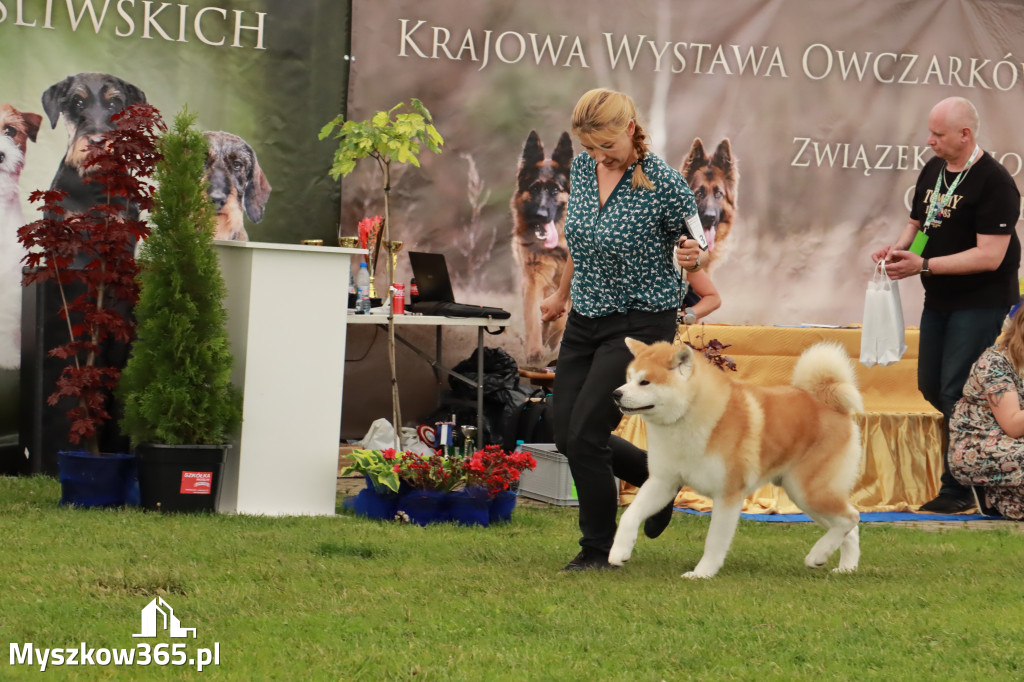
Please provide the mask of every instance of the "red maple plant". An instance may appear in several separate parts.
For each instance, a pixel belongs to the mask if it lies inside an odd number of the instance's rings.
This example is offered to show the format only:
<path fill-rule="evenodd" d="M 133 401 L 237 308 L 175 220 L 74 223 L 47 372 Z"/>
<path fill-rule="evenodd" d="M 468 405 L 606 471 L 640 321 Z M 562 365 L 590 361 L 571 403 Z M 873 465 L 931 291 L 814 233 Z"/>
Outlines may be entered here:
<path fill-rule="evenodd" d="M 722 351 L 731 346 L 731 344 L 725 344 L 715 338 L 705 342 L 704 329 L 703 323 L 701 323 L 701 330 L 698 345 L 694 345 L 688 338 L 682 341 L 692 349 L 702 353 L 708 360 L 713 365 L 723 371 L 727 369 L 733 371 L 738 371 L 735 363 L 732 358 L 723 354 Z M 687 336 L 689 336 L 689 327 L 687 327 Z"/>
<path fill-rule="evenodd" d="M 74 444 L 85 441 L 87 449 L 98 454 L 97 431 L 111 417 L 107 403 L 109 394 L 119 382 L 120 367 L 100 366 L 98 359 L 103 343 L 111 340 L 129 343 L 134 335 L 134 320 L 116 308 L 119 302 L 133 306 L 138 299 L 137 268 L 134 256 L 135 243 L 150 232 L 147 223 L 139 218 L 140 212 L 152 207 L 152 186 L 148 181 L 160 156 L 156 150 L 157 137 L 166 129 L 158 110 L 147 104 L 130 106 L 110 118 L 116 128 L 105 134 L 103 142 L 92 145 L 83 163 L 83 182 L 97 184 L 97 202 L 83 212 L 70 212 L 61 204 L 69 194 L 59 189 L 31 192 L 30 201 L 40 203 L 43 217 L 18 229 L 18 240 L 30 251 L 24 260 L 29 269 L 23 277 L 23 286 L 55 279 L 59 287 L 62 304 L 61 316 L 67 321 L 69 341 L 50 350 L 48 355 L 68 360 L 47 403 L 54 407 L 64 396 L 78 399 L 67 414 L 71 423 L 67 440 Z M 83 292 L 69 301 L 68 284 L 81 283 Z"/>

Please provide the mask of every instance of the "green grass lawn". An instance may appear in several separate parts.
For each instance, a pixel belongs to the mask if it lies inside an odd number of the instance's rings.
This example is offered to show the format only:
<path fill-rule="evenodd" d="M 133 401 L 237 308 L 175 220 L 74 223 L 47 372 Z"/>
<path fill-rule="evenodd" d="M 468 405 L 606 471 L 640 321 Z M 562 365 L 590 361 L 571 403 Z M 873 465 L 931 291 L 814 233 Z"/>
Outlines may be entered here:
<path fill-rule="evenodd" d="M 0 664 L 0 679 L 465 680 L 1011 680 L 1024 678 L 1024 536 L 1001 530 L 950 530 L 935 532 L 865 523 L 861 528 L 862 560 L 857 574 L 840 575 L 804 568 L 802 558 L 820 534 L 812 525 L 741 522 L 732 550 L 719 576 L 700 582 L 679 578 L 699 560 L 709 519 L 677 513 L 665 535 L 656 540 L 640 539 L 632 560 L 622 570 L 577 574 L 558 571 L 578 551 L 575 509 L 519 507 L 508 525 L 483 529 L 440 525 L 424 528 L 372 521 L 346 515 L 329 518 L 269 518 L 215 515 L 175 516 L 131 510 L 77 510 L 58 507 L 59 485 L 47 478 L 0 478 L 0 634 L 16 647 L 117 649 L 186 643 L 184 657 L 217 645 L 220 661 L 200 673 L 186 666 L 58 666 L 41 673 L 38 665 L 11 664 L 9 650 Z M 195 640 L 139 639 L 141 610 L 158 595 L 172 607 L 182 626 L 198 630 Z"/>

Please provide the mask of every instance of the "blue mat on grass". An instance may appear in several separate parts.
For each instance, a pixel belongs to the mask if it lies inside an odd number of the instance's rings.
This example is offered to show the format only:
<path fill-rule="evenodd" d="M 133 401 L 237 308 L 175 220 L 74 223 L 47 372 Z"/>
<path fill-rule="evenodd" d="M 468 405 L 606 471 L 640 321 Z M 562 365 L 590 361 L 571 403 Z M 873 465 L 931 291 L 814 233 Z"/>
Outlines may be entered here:
<path fill-rule="evenodd" d="M 995 517 L 978 514 L 962 514 L 948 515 L 925 513 L 903 512 L 861 512 L 860 517 L 861 523 L 903 521 L 961 521 L 984 520 L 1004 520 L 1000 515 Z M 806 514 L 760 514 L 742 513 L 741 518 L 748 520 L 764 522 L 788 522 L 795 523 L 806 522 L 813 522 Z M 676 511 L 697 515 L 710 515 L 710 512 L 701 512 L 696 510 L 675 508 Z"/>

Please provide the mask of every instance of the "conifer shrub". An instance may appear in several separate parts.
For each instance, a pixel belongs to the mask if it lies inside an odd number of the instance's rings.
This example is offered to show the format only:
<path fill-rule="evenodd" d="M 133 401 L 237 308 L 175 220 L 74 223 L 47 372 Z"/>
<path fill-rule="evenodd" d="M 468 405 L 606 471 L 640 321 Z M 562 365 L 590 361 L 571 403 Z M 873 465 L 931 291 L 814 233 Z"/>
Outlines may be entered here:
<path fill-rule="evenodd" d="M 241 394 L 230 381 L 233 361 L 226 332 L 227 315 L 223 305 L 226 288 L 213 246 L 214 208 L 206 193 L 204 169 L 208 146 L 205 136 L 194 127 L 195 115 L 185 109 L 176 116 L 173 126 L 158 140 L 162 157 L 154 177 L 158 187 L 155 192 L 151 234 L 142 247 L 138 258 L 140 294 L 135 310 L 137 338 L 121 378 L 119 391 L 125 408 L 121 426 L 134 445 L 152 443 L 172 445 L 225 443 L 241 419 Z"/>

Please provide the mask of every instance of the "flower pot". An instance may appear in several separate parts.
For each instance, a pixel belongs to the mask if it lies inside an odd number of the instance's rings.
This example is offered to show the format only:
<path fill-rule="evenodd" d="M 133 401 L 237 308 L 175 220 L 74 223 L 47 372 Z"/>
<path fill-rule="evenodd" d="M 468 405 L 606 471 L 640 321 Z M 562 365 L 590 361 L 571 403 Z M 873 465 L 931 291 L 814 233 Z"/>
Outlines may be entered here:
<path fill-rule="evenodd" d="M 490 509 L 492 500 L 486 488 L 475 486 L 452 492 L 449 497 L 451 520 L 461 525 L 477 525 L 487 527 L 490 522 Z"/>
<path fill-rule="evenodd" d="M 398 506 L 398 496 L 382 495 L 372 488 L 367 488 L 362 490 L 355 496 L 346 501 L 344 506 L 358 515 L 373 519 L 386 520 L 393 520 Z"/>
<path fill-rule="evenodd" d="M 505 490 L 496 494 L 492 501 L 490 509 L 490 522 L 494 523 L 509 522 L 517 502 L 518 495 L 515 491 L 509 490 Z"/>
<path fill-rule="evenodd" d="M 148 510 L 168 512 L 214 512 L 220 486 L 221 470 L 227 445 L 177 445 L 143 444 L 137 447 L 138 466 L 141 506 Z"/>
<path fill-rule="evenodd" d="M 397 510 L 399 497 L 397 493 L 385 487 L 376 488 L 369 476 L 365 476 L 366 487 L 356 495 L 344 501 L 343 506 L 358 515 L 374 519 L 387 520 L 393 520 Z"/>
<path fill-rule="evenodd" d="M 449 494 L 438 491 L 428 490 L 412 490 L 399 497 L 397 510 L 405 513 L 409 518 L 410 522 L 423 526 L 433 523 L 444 522 L 450 520 L 448 505 Z"/>
<path fill-rule="evenodd" d="M 115 507 L 139 504 L 139 488 L 135 456 L 128 454 L 97 455 L 87 452 L 59 451 L 57 457 L 62 494 L 59 504 L 83 507 Z"/>

